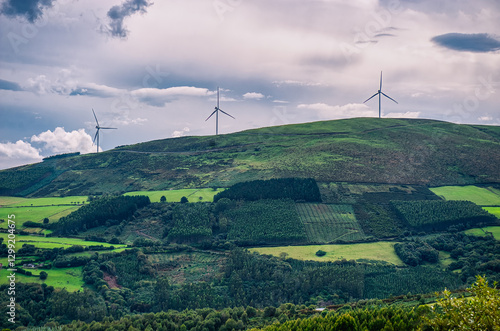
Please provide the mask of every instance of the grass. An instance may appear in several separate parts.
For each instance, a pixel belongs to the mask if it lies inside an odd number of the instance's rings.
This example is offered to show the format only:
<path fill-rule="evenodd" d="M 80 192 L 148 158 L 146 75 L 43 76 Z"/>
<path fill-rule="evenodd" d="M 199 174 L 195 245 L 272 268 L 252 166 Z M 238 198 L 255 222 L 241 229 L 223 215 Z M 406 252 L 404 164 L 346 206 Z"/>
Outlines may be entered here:
<path fill-rule="evenodd" d="M 39 277 L 33 276 L 27 276 L 22 274 L 16 273 L 16 283 L 36 283 L 40 284 L 44 283 L 51 287 L 64 288 L 69 291 L 77 291 L 83 288 L 84 283 L 82 279 L 82 267 L 75 267 L 71 268 L 53 268 L 49 270 L 41 269 L 29 269 L 34 275 L 38 275 L 43 270 L 49 275 L 45 281 L 40 280 Z M 0 285 L 7 284 L 8 280 L 6 276 L 8 272 L 5 268 L 0 271 Z"/>
<path fill-rule="evenodd" d="M 500 219 L 500 207 L 483 207 L 483 209 L 487 211 L 491 214 L 495 215 L 496 217 Z"/>
<path fill-rule="evenodd" d="M 293 177 L 313 177 L 319 182 L 379 183 L 408 184 L 434 186 L 454 184 L 459 185 L 471 185 L 477 182 L 500 182 L 500 174 L 496 165 L 500 163 L 498 136 L 490 129 L 484 130 L 477 126 L 460 125 L 438 121 L 418 119 L 392 119 L 354 118 L 348 119 L 264 128 L 216 136 L 197 136 L 166 139 L 125 146 L 101 153 L 95 153 L 49 161 L 16 169 L 16 173 L 27 176 L 32 172 L 51 163 L 57 167 L 57 178 L 40 186 L 34 185 L 28 189 L 32 196 L 62 195 L 83 196 L 91 194 L 119 194 L 123 192 L 211 187 L 227 187 L 237 182 L 248 180 Z M 20 180 L 15 190 L 25 189 Z M 469 156 L 457 162 L 457 155 Z M 449 164 L 460 164 L 454 167 Z"/>
<path fill-rule="evenodd" d="M 21 227 L 26 221 L 31 221 L 39 223 L 43 223 L 42 222 L 44 218 L 49 218 L 51 223 L 58 221 L 61 217 L 65 216 L 78 209 L 80 206 L 45 206 L 34 207 L 6 207 L 0 208 L 0 212 L 1 214 L 0 219 L 6 220 L 8 215 L 15 214 L 16 226 L 17 228 Z M 7 222 L 0 223 L 0 228 L 7 229 Z"/>
<path fill-rule="evenodd" d="M 485 206 L 500 205 L 500 190 L 490 187 L 486 188 L 471 185 L 467 186 L 446 186 L 431 188 L 430 190 L 439 196 L 447 200 L 466 200 L 471 201 L 478 205 Z"/>
<path fill-rule="evenodd" d="M 333 205 L 309 203 L 296 204 L 296 208 L 300 218 L 305 228 L 308 241 L 312 243 L 329 243 L 337 240 L 350 241 L 360 240 L 366 237 L 355 217 L 352 206 L 348 205 Z"/>
<path fill-rule="evenodd" d="M 373 260 L 384 261 L 396 265 L 405 265 L 394 252 L 394 242 L 382 242 L 341 245 L 324 245 L 294 246 L 266 247 L 251 248 L 249 251 L 278 256 L 283 253 L 287 253 L 289 258 L 301 260 L 328 261 L 334 261 L 343 259 L 352 260 Z M 319 250 L 326 251 L 326 255 L 319 257 L 314 254 Z"/>
<path fill-rule="evenodd" d="M 486 234 L 486 232 L 491 232 L 496 240 L 500 240 L 500 226 L 492 226 L 490 227 L 470 229 L 464 232 L 467 234 L 472 235 L 485 236 Z"/>
<path fill-rule="evenodd" d="M 32 244 L 39 248 L 45 248 L 49 249 L 62 247 L 65 248 L 70 247 L 74 245 L 89 246 L 97 245 L 102 245 L 106 247 L 114 246 L 116 248 L 122 248 L 126 245 L 113 244 L 97 242 L 90 241 L 86 241 L 82 239 L 76 238 L 45 237 L 32 236 L 24 235 L 20 235 L 16 234 L 16 248 L 18 249 L 22 247 L 22 244 L 29 243 L 27 244 Z M 4 243 L 6 243 L 8 239 L 8 233 L 0 233 L 0 237 L 4 239 Z"/>
<path fill-rule="evenodd" d="M 160 198 L 165 195 L 167 202 L 179 202 L 182 197 L 184 196 L 188 198 L 189 202 L 197 202 L 201 201 L 205 202 L 209 201 L 209 202 L 213 201 L 213 197 L 223 189 L 202 188 L 200 189 L 182 189 L 174 190 L 152 191 L 137 191 L 125 193 L 124 195 L 134 196 L 139 195 L 144 195 L 150 197 L 151 202 L 160 202 Z"/>
<path fill-rule="evenodd" d="M 69 205 L 73 205 L 80 204 L 84 203 L 88 201 L 88 196 L 77 196 L 59 197 L 37 198 L 30 198 L 8 197 L 2 196 L 0 199 L 0 206 L 18 207 L 19 206 L 48 206 Z"/>

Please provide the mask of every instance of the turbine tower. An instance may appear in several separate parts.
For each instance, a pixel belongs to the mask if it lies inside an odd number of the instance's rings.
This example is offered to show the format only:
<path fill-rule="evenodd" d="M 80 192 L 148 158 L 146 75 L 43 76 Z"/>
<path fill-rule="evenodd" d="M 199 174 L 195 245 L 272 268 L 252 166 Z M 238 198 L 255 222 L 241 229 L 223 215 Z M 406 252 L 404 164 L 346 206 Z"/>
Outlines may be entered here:
<path fill-rule="evenodd" d="M 365 101 L 363 102 L 365 103 L 374 97 L 378 95 L 379 97 L 379 118 L 381 118 L 381 95 L 383 95 L 389 99 L 393 101 L 397 104 L 398 104 L 398 102 L 382 92 L 382 72 L 381 70 L 380 83 L 380 88 L 377 93 L 376 93 Z"/>
<path fill-rule="evenodd" d="M 96 141 L 97 143 L 97 154 L 99 151 L 99 135 L 100 129 L 118 129 L 116 128 L 106 127 L 102 127 L 100 126 L 94 110 L 92 107 L 93 114 L 96 121 L 96 130 L 97 130 L 93 140 L 93 145 Z"/>
<path fill-rule="evenodd" d="M 211 114 L 206 120 L 207 122 L 215 113 L 216 117 L 216 135 L 218 135 L 218 120 L 219 116 L 218 115 L 219 111 L 228 116 L 234 119 L 235 119 L 233 116 L 225 112 L 221 109 L 219 107 L 219 87 L 217 87 L 217 106 L 216 106 L 214 111 Z"/>

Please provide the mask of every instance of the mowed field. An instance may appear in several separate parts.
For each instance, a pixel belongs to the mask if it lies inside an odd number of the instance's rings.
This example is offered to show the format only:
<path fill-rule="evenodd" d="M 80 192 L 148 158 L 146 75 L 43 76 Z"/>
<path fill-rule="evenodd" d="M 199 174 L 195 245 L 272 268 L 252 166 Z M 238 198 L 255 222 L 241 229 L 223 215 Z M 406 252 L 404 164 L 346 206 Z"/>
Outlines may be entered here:
<path fill-rule="evenodd" d="M 297 246 L 264 247 L 250 248 L 249 250 L 261 254 L 265 254 L 279 256 L 283 253 L 287 253 L 287 257 L 300 260 L 327 261 L 335 261 L 344 259 L 351 260 L 373 260 L 384 261 L 396 265 L 405 265 L 396 254 L 394 250 L 394 246 L 395 242 L 382 242 L 339 245 L 319 245 Z M 326 252 L 326 255 L 319 257 L 314 254 L 319 250 Z"/>
<path fill-rule="evenodd" d="M 116 248 L 123 248 L 127 246 L 125 245 L 104 243 L 91 241 L 86 241 L 82 239 L 74 238 L 47 237 L 23 235 L 16 234 L 15 238 L 16 242 L 16 249 L 21 248 L 23 244 L 31 244 L 36 246 L 34 247 L 50 249 L 55 248 L 66 248 L 70 247 L 74 245 L 89 246 L 97 246 L 101 245 L 105 247 L 113 246 Z M 0 238 L 3 238 L 5 244 L 7 242 L 9 233 L 0 233 Z"/>
<path fill-rule="evenodd" d="M 479 187 L 470 185 L 468 186 L 444 186 L 440 187 L 430 188 L 431 191 L 437 195 L 447 200 L 465 200 L 470 201 L 478 205 L 483 206 L 500 206 L 500 190 L 492 187 Z"/>
<path fill-rule="evenodd" d="M 65 288 L 69 291 L 79 291 L 84 285 L 82 277 L 82 267 L 74 267 L 70 268 L 53 268 L 49 270 L 43 269 L 29 269 L 33 274 L 33 276 L 27 276 L 16 272 L 16 283 L 36 283 L 40 284 L 44 283 L 57 288 Z M 5 269 L 0 269 L 0 285 L 9 283 L 7 276 L 11 273 Z M 48 276 L 46 280 L 41 280 L 38 276 L 41 271 L 47 272 Z"/>
<path fill-rule="evenodd" d="M 160 198 L 165 195 L 167 202 L 180 202 L 180 199 L 184 196 L 188 198 L 189 202 L 212 202 L 215 195 L 225 189 L 222 189 L 200 188 L 202 189 L 182 189 L 176 190 L 154 191 L 137 191 L 125 193 L 124 195 L 132 196 L 143 195 L 148 196 L 152 202 L 160 202 Z"/>
<path fill-rule="evenodd" d="M 366 237 L 355 217 L 353 209 L 351 205 L 338 205 L 307 203 L 297 203 L 296 208 L 300 218 L 304 225 L 308 242 L 315 243 L 330 243 L 338 240 L 349 241 L 363 240 Z"/>
<path fill-rule="evenodd" d="M 6 220 L 0 223 L 0 227 L 5 229 L 9 226 L 7 220 L 9 215 L 15 215 L 16 227 L 19 228 L 27 221 L 31 221 L 42 224 L 44 218 L 48 218 L 51 223 L 57 222 L 60 218 L 68 215 L 72 212 L 81 207 L 79 206 L 44 206 L 10 207 L 6 207 L 0 208 L 0 219 Z"/>
<path fill-rule="evenodd" d="M 500 240 L 500 226 L 492 226 L 490 227 L 479 228 L 471 229 L 464 232 L 467 234 L 472 235 L 485 236 L 487 232 L 491 232 L 496 240 Z"/>

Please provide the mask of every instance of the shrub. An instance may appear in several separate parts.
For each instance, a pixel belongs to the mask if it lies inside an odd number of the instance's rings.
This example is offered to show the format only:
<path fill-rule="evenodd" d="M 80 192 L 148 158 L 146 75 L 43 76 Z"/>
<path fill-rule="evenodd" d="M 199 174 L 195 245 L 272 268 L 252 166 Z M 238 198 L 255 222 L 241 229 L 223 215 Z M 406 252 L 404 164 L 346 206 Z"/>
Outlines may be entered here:
<path fill-rule="evenodd" d="M 321 257 L 326 255 L 326 252 L 322 250 L 318 250 L 315 254 L 316 256 Z"/>

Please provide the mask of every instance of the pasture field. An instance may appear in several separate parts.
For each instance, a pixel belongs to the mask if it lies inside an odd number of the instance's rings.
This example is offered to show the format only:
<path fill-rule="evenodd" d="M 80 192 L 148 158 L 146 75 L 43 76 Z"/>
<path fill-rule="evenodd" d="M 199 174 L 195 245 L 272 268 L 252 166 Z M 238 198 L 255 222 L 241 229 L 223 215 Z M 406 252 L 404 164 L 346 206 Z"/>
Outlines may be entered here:
<path fill-rule="evenodd" d="M 29 269 L 34 275 L 38 275 L 41 271 L 45 271 L 48 275 L 47 279 L 43 281 L 38 278 L 40 277 L 32 276 L 27 276 L 16 272 L 16 283 L 36 283 L 40 284 L 44 283 L 57 288 L 65 288 L 69 291 L 77 291 L 83 288 L 84 283 L 82 277 L 82 267 L 73 267 L 71 268 L 53 268 L 49 270 L 43 269 Z M 0 270 L 0 285 L 7 284 L 8 280 L 6 276 L 9 272 L 5 269 Z"/>
<path fill-rule="evenodd" d="M 16 226 L 17 228 L 21 227 L 26 221 L 31 221 L 36 222 L 41 224 L 44 218 L 49 218 L 50 222 L 53 223 L 57 221 L 61 218 L 80 208 L 79 206 L 48 206 L 10 207 L 6 207 L 0 208 L 0 219 L 6 220 L 8 215 L 15 214 Z M 6 221 L 0 223 L 0 228 L 6 229 L 8 225 Z"/>
<path fill-rule="evenodd" d="M 366 237 L 355 217 L 353 209 L 351 205 L 336 205 L 309 203 L 297 203 L 296 207 L 299 217 L 304 225 L 308 241 L 312 243 L 330 243 L 338 240 L 349 241 L 361 240 Z"/>
<path fill-rule="evenodd" d="M 496 240 L 500 240 L 500 226 L 489 226 L 491 227 L 478 228 L 470 229 L 465 231 L 466 234 L 472 235 L 485 236 L 487 232 L 491 232 Z"/>
<path fill-rule="evenodd" d="M 179 284 L 188 282 L 208 281 L 219 273 L 226 257 L 226 255 L 222 253 L 194 252 L 182 252 L 169 254 L 165 253 L 161 254 L 151 254 L 147 256 L 149 260 L 160 274 L 168 275 L 169 279 L 175 283 Z"/>
<path fill-rule="evenodd" d="M 379 241 L 381 242 L 340 245 L 320 245 L 298 246 L 263 247 L 251 248 L 248 250 L 262 254 L 278 256 L 283 253 L 287 253 L 287 257 L 300 260 L 309 260 L 326 262 L 327 261 L 333 261 L 345 259 L 350 260 L 373 260 L 384 261 L 396 265 L 405 265 L 396 254 L 394 250 L 394 246 L 395 242 L 389 242 Z M 319 257 L 314 254 L 319 250 L 326 252 L 326 255 Z"/>
<path fill-rule="evenodd" d="M 180 202 L 180 199 L 184 196 L 188 198 L 189 202 L 212 202 L 215 195 L 223 190 L 219 188 L 215 190 L 211 188 L 202 188 L 200 189 L 183 189 L 175 190 L 153 191 L 140 191 L 128 192 L 124 194 L 129 196 L 144 195 L 149 197 L 152 202 L 160 202 L 160 197 L 165 195 L 167 202 Z"/>
<path fill-rule="evenodd" d="M 490 187 L 484 188 L 470 185 L 468 186 L 446 186 L 431 188 L 430 189 L 432 192 L 446 200 L 467 200 L 472 202 L 478 205 L 485 206 L 491 206 L 500 205 L 500 190 Z"/>
<path fill-rule="evenodd" d="M 500 219 L 500 207 L 483 207 L 483 209 L 487 211 L 491 214 L 495 215 L 496 217 Z"/>
<path fill-rule="evenodd" d="M 106 247 L 114 246 L 116 248 L 123 248 L 127 245 L 112 244 L 90 241 L 86 241 L 82 239 L 76 238 L 45 237 L 34 236 L 24 235 L 20 235 L 16 234 L 16 248 L 18 249 L 22 247 L 22 244 L 32 244 L 39 248 L 45 248 L 49 249 L 62 247 L 65 248 L 70 247 L 74 245 L 89 246 L 94 246 L 102 245 Z M 8 233 L 0 233 L 0 238 L 4 238 L 4 243 L 6 243 L 8 239 Z"/>
<path fill-rule="evenodd" d="M 31 206 L 47 206 L 70 205 L 74 205 L 86 203 L 88 200 L 88 196 L 78 196 L 58 197 L 36 198 L 22 198 L 18 197 L 0 196 L 0 206 L 20 207 Z"/>

